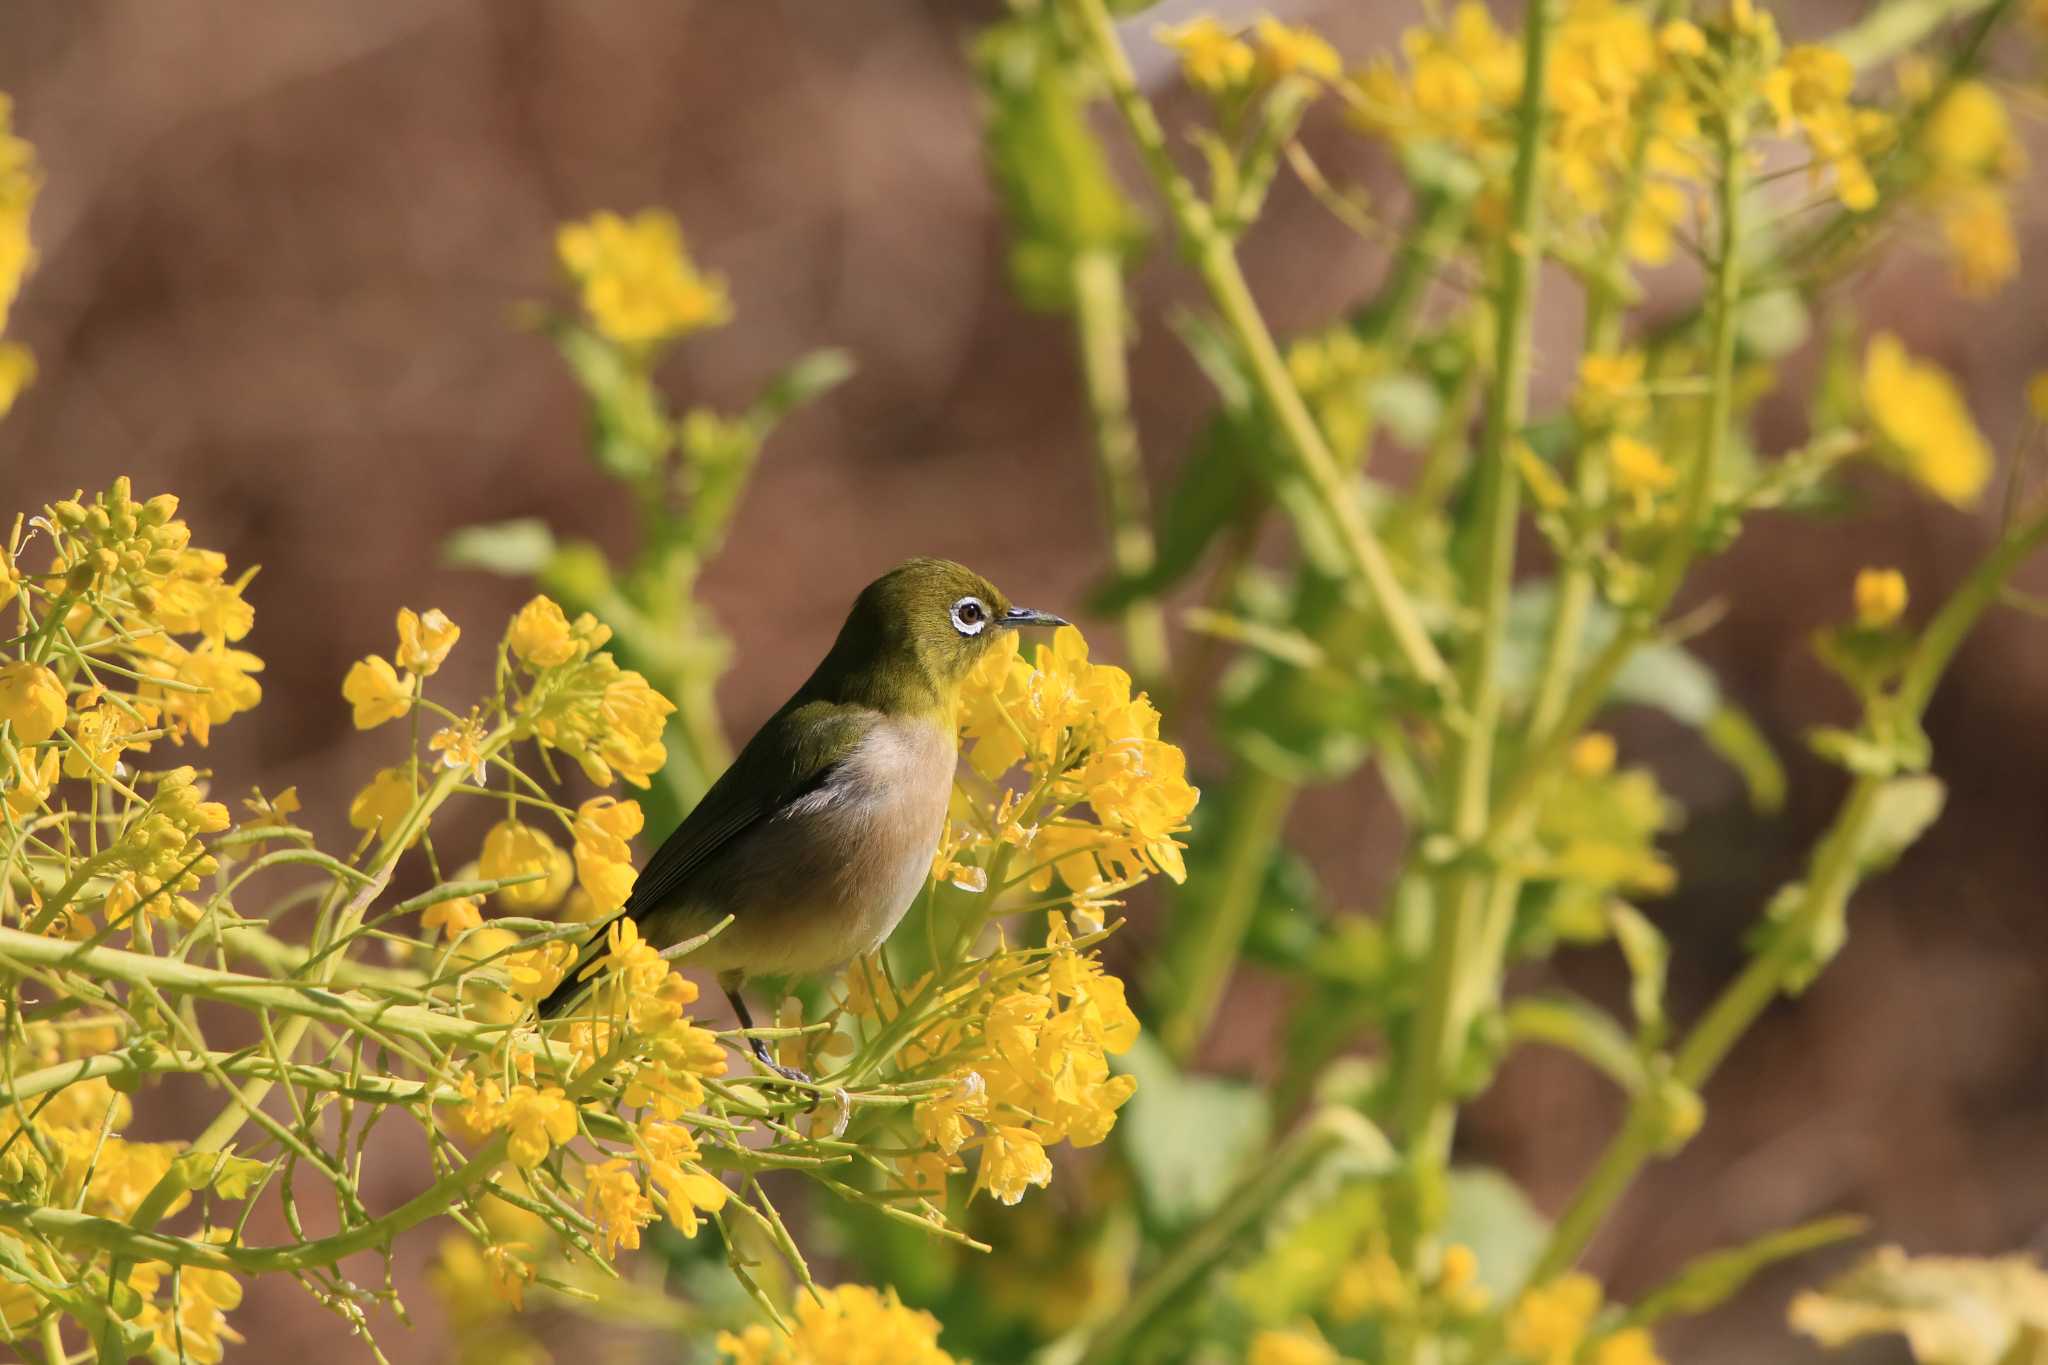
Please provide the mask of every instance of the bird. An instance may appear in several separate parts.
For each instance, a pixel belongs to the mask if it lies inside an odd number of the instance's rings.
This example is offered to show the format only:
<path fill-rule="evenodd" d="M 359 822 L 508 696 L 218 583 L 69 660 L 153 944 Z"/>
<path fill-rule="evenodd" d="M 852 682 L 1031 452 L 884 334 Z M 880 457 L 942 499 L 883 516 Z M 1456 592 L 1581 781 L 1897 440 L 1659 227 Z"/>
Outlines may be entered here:
<path fill-rule="evenodd" d="M 925 886 L 944 829 L 957 760 L 956 702 L 965 679 L 998 638 L 1011 629 L 1067 626 L 1059 616 L 1016 606 L 988 579 L 954 561 L 915 557 L 893 567 L 859 592 L 828 653 L 797 691 L 768 719 L 641 869 L 622 908 L 589 936 L 578 964 L 539 1006 L 543 1020 L 563 1014 L 584 988 L 584 970 L 617 917 L 631 918 L 644 941 L 670 949 L 731 920 L 680 961 L 714 973 L 761 1066 L 794 1082 L 809 1078 L 776 1062 L 754 1029 L 741 990 L 749 978 L 816 976 L 881 945 Z"/>

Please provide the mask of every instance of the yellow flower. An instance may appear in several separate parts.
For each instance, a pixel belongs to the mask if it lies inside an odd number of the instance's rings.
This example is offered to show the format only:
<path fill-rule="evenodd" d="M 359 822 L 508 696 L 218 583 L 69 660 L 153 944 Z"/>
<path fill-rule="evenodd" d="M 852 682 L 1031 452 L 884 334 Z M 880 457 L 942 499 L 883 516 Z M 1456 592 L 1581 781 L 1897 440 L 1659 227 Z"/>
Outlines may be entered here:
<path fill-rule="evenodd" d="M 501 1122 L 510 1134 L 506 1151 L 520 1169 L 533 1169 L 543 1161 L 552 1147 L 567 1143 L 577 1133 L 577 1110 L 558 1087 L 539 1089 L 524 1083 L 513 1086 L 504 1103 Z"/>
<path fill-rule="evenodd" d="M 975 1191 L 986 1189 L 1005 1205 L 1014 1205 L 1020 1201 L 1028 1187 L 1049 1185 L 1052 1174 L 1050 1160 L 1036 1135 L 1028 1128 L 1015 1125 L 992 1125 L 985 1133 L 976 1172 Z"/>
<path fill-rule="evenodd" d="M 640 1244 L 640 1228 L 654 1219 L 655 1209 L 628 1161 L 614 1158 L 590 1169 L 587 1173 L 583 1204 L 586 1215 L 596 1224 L 601 1254 L 607 1259 L 614 1259 L 619 1248 L 637 1249 Z"/>
<path fill-rule="evenodd" d="M 58 780 L 60 772 L 60 756 L 57 749 L 50 748 L 37 752 L 25 746 L 16 746 L 13 752 L 12 772 L 0 776 L 0 785 L 4 785 L 6 806 L 18 817 L 24 816 L 41 805 Z"/>
<path fill-rule="evenodd" d="M 0 331 L 4 331 L 13 300 L 16 296 L 22 279 L 35 261 L 28 228 L 31 210 L 42 183 L 32 146 L 12 132 L 12 98 L 0 92 Z"/>
<path fill-rule="evenodd" d="M 929 1365 L 954 1365 L 953 1358 L 937 1344 L 941 1326 L 931 1314 L 903 1307 L 893 1289 L 881 1293 L 861 1285 L 842 1285 L 820 1291 L 816 1298 L 800 1293 L 790 1315 L 793 1320 L 787 1335 L 765 1325 L 752 1325 L 742 1333 L 720 1332 L 716 1345 L 731 1365 Z"/>
<path fill-rule="evenodd" d="M 63 684 L 51 669 L 35 662 L 17 661 L 0 666 L 0 721 L 10 722 L 16 744 L 38 744 L 50 738 L 63 725 L 67 712 L 67 698 Z"/>
<path fill-rule="evenodd" d="M 732 311 L 723 280 L 701 274 L 687 255 L 679 225 L 671 214 L 649 208 L 627 220 L 612 212 L 599 212 L 586 221 L 562 225 L 555 241 L 560 261 L 581 287 L 581 304 L 600 333 L 623 345 L 649 345 L 728 322 Z"/>
<path fill-rule="evenodd" d="M 1616 757 L 1616 745 L 1612 736 L 1600 731 L 1589 731 L 1576 738 L 1571 746 L 1568 755 L 1569 766 L 1576 775 L 1587 778 L 1603 777 L 1612 770 Z"/>
<path fill-rule="evenodd" d="M 33 354 L 23 345 L 13 342 L 0 341 L 0 418 L 8 413 L 19 396 L 35 379 L 38 370 Z"/>
<path fill-rule="evenodd" d="M 1573 404 L 1582 421 L 1592 424 L 1626 423 L 1640 418 L 1647 407 L 1640 392 L 1646 366 L 1645 355 L 1640 351 L 1631 350 L 1617 353 L 1589 352 L 1582 357 L 1579 369 L 1579 386 L 1573 397 Z"/>
<path fill-rule="evenodd" d="M 2030 412 L 2037 421 L 2048 422 L 2048 370 L 2042 370 L 2035 373 L 2028 382 L 2026 389 L 2026 400 Z"/>
<path fill-rule="evenodd" d="M 2006 195 L 1986 185 L 1963 186 L 1947 194 L 1940 202 L 1939 218 L 1943 239 L 1954 265 L 1961 290 L 1976 297 L 1989 294 L 2012 278 L 2019 269 L 2019 254 Z"/>
<path fill-rule="evenodd" d="M 441 766 L 464 774 L 471 781 L 481 780 L 487 763 L 484 746 L 487 737 L 480 716 L 474 710 L 469 716 L 436 732 L 429 740 L 429 749 L 441 755 Z"/>
<path fill-rule="evenodd" d="M 1707 50 L 1705 34 L 1698 26 L 1687 20 L 1675 19 L 1664 24 L 1658 31 L 1658 45 L 1665 55 L 1671 57 L 1703 57 Z"/>
<path fill-rule="evenodd" d="M 148 753 L 151 744 L 134 738 L 157 724 L 158 708 L 148 703 L 129 703 L 125 705 L 112 701 L 104 701 L 88 710 L 82 704 L 70 728 L 76 744 L 66 751 L 63 762 L 66 775 L 77 778 L 112 774 L 128 749 Z"/>
<path fill-rule="evenodd" d="M 1860 571 L 1855 579 L 1853 595 L 1856 619 L 1859 625 L 1867 629 L 1879 629 L 1890 626 L 1902 616 L 1908 601 L 1908 585 L 1902 573 L 1895 569 L 1865 568 Z"/>
<path fill-rule="evenodd" d="M 150 677 L 179 682 L 201 690 L 162 688 L 145 682 L 140 694 L 158 705 L 174 742 L 181 742 L 187 734 L 204 747 L 209 741 L 211 727 L 256 707 L 261 698 L 261 687 L 248 675 L 262 671 L 264 664 L 258 656 L 207 639 L 194 651 L 164 637 L 144 637 L 135 642 L 137 668 Z"/>
<path fill-rule="evenodd" d="M 457 897 L 433 903 L 422 912 L 421 923 L 422 930 L 430 933 L 438 929 L 445 939 L 452 941 L 468 930 L 479 928 L 483 922 L 479 902 L 473 897 Z"/>
<path fill-rule="evenodd" d="M 408 766 L 381 769 L 351 801 L 348 816 L 350 825 L 358 830 L 373 831 L 396 827 L 412 807 L 417 793 L 413 777 Z"/>
<path fill-rule="evenodd" d="M 1640 498 L 1668 490 L 1676 481 L 1676 473 L 1653 447 L 1633 437 L 1619 434 L 1608 439 L 1605 447 L 1607 459 L 1617 487 L 1623 493 Z"/>
<path fill-rule="evenodd" d="M 1581 1272 L 1572 1272 L 1526 1291 L 1509 1313 L 1506 1338 L 1510 1352 L 1541 1365 L 1570 1365 L 1603 1298 L 1599 1283 Z"/>
<path fill-rule="evenodd" d="M 637 877 L 629 841 L 640 832 L 645 819 L 637 802 L 598 796 L 586 801 L 579 807 L 574 824 L 574 856 L 579 880 L 599 910 L 608 911 L 623 905 Z"/>
<path fill-rule="evenodd" d="M 1382 1246 L 1347 1264 L 1331 1288 L 1328 1306 L 1331 1317 L 1340 1322 L 1350 1322 L 1366 1315 L 1400 1311 L 1410 1303 L 1412 1297 L 1407 1279 L 1393 1258 Z"/>
<path fill-rule="evenodd" d="M 1895 335 L 1885 332 L 1873 337 L 1866 352 L 1862 386 L 1863 399 L 1877 427 L 1891 447 L 1892 459 L 1907 475 L 1947 501 L 1960 506 L 1973 502 L 1989 478 L 1994 464 L 1990 448 L 1979 431 L 1957 386 L 1947 373 L 1933 363 L 1914 359 Z"/>
<path fill-rule="evenodd" d="M 550 885 L 559 849 L 541 830 L 510 818 L 496 824 L 486 834 L 479 860 L 479 875 L 487 881 L 538 873 L 540 878 L 499 889 L 496 894 L 503 905 L 515 909 L 533 909 L 551 903 Z"/>
<path fill-rule="evenodd" d="M 1653 1339 L 1647 1330 L 1640 1328 L 1626 1328 L 1611 1335 L 1601 1341 L 1592 1354 L 1591 1365 L 1664 1365 L 1663 1359 L 1656 1351 Z"/>
<path fill-rule="evenodd" d="M 1808 44 L 1787 49 L 1780 65 L 1766 77 L 1764 92 L 1782 128 L 1796 126 L 1803 132 L 1814 155 L 1816 176 L 1823 165 L 1834 170 L 1836 194 L 1845 207 L 1860 212 L 1875 205 L 1877 188 L 1863 159 L 1865 153 L 1878 149 L 1891 134 L 1890 121 L 1881 111 L 1854 108 L 1849 99 L 1856 79 L 1853 65 L 1845 55 L 1823 46 Z"/>
<path fill-rule="evenodd" d="M 1245 1365 L 1338 1365 L 1340 1358 L 1337 1353 L 1311 1325 L 1296 1329 L 1270 1329 L 1259 1332 L 1252 1340 Z"/>
<path fill-rule="evenodd" d="M 1341 72 L 1341 60 L 1335 49 L 1319 34 L 1307 26 L 1290 26 L 1269 15 L 1261 15 L 1254 26 L 1259 49 L 1259 66 L 1267 79 L 1279 79 L 1298 71 L 1326 79 L 1335 79 Z"/>
<path fill-rule="evenodd" d="M 515 616 L 508 630 L 506 641 L 513 653 L 530 667 L 537 670 L 559 666 L 584 657 L 609 640 L 611 632 L 588 613 L 582 613 L 572 625 L 561 606 L 542 594 L 527 602 Z"/>
<path fill-rule="evenodd" d="M 399 667 L 423 677 L 431 675 L 438 670 L 460 635 L 460 628 L 439 609 L 431 609 L 422 615 L 402 607 L 397 616 L 398 649 L 395 657 Z"/>
<path fill-rule="evenodd" d="M 693 1239 L 701 1223 L 700 1213 L 718 1211 L 728 1199 L 727 1187 L 697 1164 L 701 1155 L 693 1135 L 679 1124 L 649 1117 L 642 1120 L 637 1130 L 637 1147 L 655 1188 L 659 1190 L 663 1212 L 682 1235 Z"/>
<path fill-rule="evenodd" d="M 2016 176 L 2024 165 L 2024 152 L 2014 134 L 2004 103 L 1992 87 L 1979 79 L 1958 80 L 1928 115 L 1921 131 L 1921 147 L 1938 175 L 2008 177 Z"/>
<path fill-rule="evenodd" d="M 389 661 L 380 656 L 370 656 L 356 662 L 346 675 L 342 690 L 344 698 L 353 706 L 353 722 L 357 729 L 372 728 L 406 714 L 411 707 L 416 681 L 411 675 L 401 679 Z"/>
<path fill-rule="evenodd" d="M 1257 59 L 1253 49 L 1234 33 L 1212 17 L 1203 15 L 1177 26 L 1159 26 L 1152 31 L 1155 40 L 1175 51 L 1179 56 L 1182 75 L 1190 85 L 1216 95 L 1224 94 L 1244 84 L 1253 72 Z"/>

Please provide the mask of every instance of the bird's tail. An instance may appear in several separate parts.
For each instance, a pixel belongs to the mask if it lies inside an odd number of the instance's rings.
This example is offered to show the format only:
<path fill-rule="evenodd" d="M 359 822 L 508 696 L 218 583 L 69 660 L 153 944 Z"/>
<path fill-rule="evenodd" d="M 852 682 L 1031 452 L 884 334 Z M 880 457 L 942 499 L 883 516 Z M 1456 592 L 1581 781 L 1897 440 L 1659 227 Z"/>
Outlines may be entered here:
<path fill-rule="evenodd" d="M 585 978 L 586 970 L 604 948 L 606 933 L 614 922 L 630 913 L 630 909 L 622 908 L 596 925 L 579 950 L 577 961 L 560 982 L 540 1004 L 537 1011 L 538 1019 L 544 1021 L 558 1017 L 567 1011 L 590 984 Z"/>

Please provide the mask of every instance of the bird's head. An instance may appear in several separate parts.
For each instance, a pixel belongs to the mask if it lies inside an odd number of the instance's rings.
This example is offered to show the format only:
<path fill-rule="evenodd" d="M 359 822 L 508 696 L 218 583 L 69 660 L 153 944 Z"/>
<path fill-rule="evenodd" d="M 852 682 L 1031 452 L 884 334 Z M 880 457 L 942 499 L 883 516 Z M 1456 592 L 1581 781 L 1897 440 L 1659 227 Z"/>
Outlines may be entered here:
<path fill-rule="evenodd" d="M 1015 606 L 991 581 L 955 562 L 931 558 L 906 560 L 867 586 L 860 594 L 832 650 L 813 679 L 813 686 L 839 700 L 856 701 L 888 712 L 950 708 L 962 681 L 989 646 L 1006 631 L 1028 626 L 1056 626 L 1068 624 L 1058 616 Z"/>

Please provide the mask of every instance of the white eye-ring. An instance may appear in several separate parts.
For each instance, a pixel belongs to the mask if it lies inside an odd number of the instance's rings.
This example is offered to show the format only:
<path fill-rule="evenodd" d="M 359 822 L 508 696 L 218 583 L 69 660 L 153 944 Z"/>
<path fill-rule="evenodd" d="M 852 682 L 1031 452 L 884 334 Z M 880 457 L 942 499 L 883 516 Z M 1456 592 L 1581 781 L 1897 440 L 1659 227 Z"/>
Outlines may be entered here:
<path fill-rule="evenodd" d="M 976 636 L 984 630 L 989 618 L 988 608 L 978 597 L 966 596 L 956 601 L 950 609 L 949 615 L 952 625 L 963 636 Z"/>

